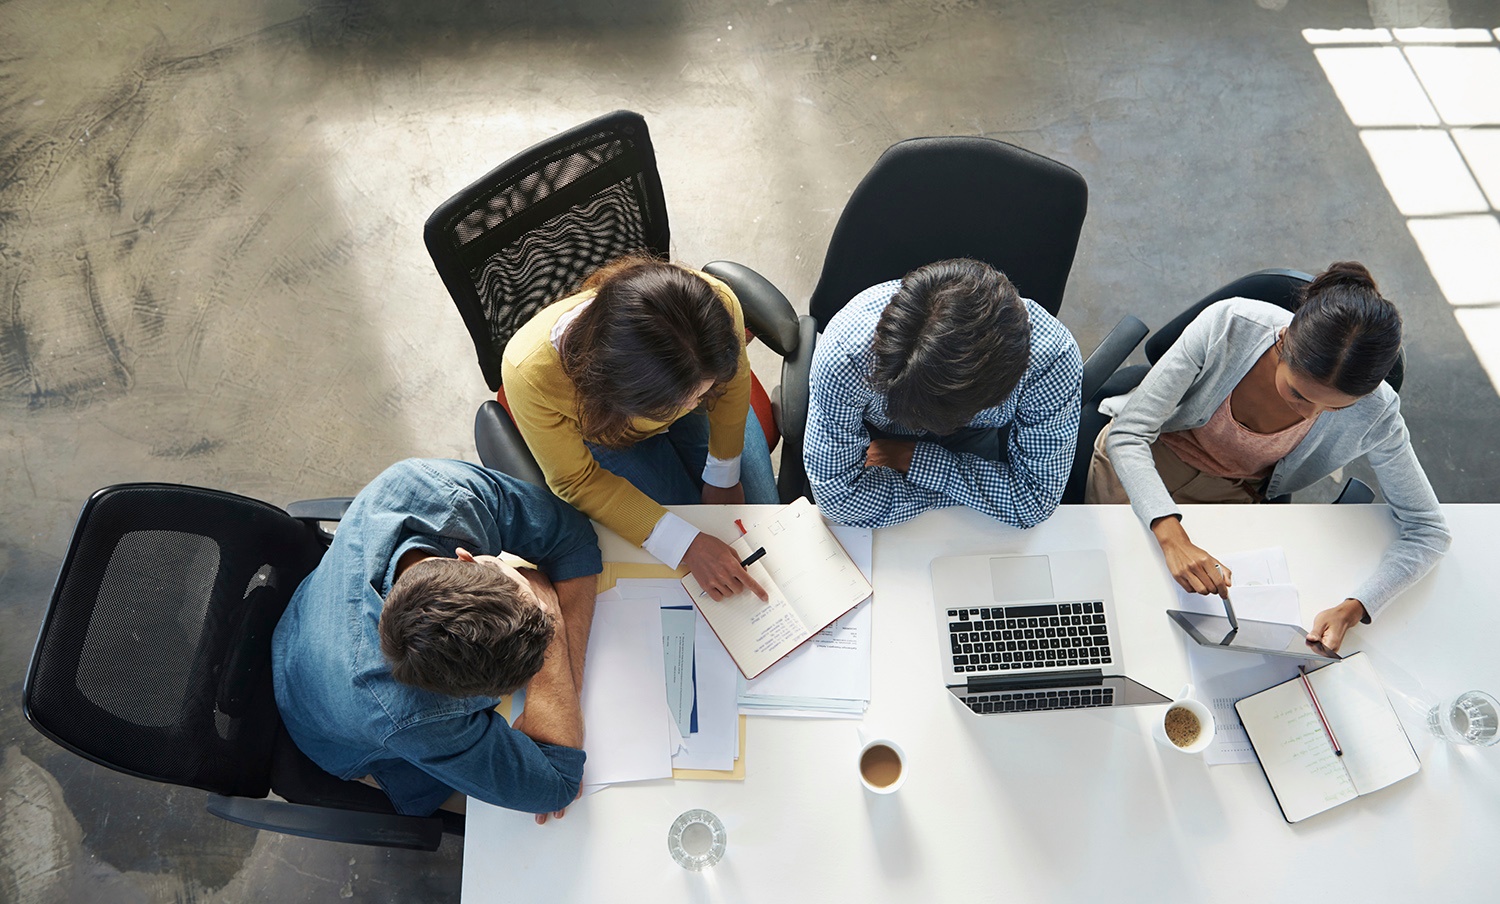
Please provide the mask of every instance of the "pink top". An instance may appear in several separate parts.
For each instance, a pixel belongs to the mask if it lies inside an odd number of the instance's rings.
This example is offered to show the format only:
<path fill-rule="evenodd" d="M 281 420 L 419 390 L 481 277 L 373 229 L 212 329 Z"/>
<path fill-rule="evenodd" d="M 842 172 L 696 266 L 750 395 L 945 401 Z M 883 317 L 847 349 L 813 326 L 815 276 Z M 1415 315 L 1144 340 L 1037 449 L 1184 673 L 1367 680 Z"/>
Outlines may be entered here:
<path fill-rule="evenodd" d="M 1260 479 L 1268 476 L 1274 465 L 1292 451 L 1307 434 L 1316 418 L 1299 421 L 1286 429 L 1270 434 L 1257 433 L 1240 424 L 1232 415 L 1231 404 L 1232 392 L 1215 411 L 1207 423 L 1196 429 L 1162 434 L 1160 440 L 1186 464 L 1204 473 L 1232 479 Z"/>

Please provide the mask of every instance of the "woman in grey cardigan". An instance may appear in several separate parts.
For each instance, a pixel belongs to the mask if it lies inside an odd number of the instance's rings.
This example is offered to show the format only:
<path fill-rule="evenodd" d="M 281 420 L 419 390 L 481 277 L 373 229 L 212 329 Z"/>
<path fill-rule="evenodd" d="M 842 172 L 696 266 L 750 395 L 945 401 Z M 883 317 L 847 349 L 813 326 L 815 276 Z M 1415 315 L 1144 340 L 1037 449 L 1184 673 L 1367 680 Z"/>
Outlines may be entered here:
<path fill-rule="evenodd" d="M 1231 576 L 1214 557 L 1191 542 L 1176 503 L 1256 502 L 1307 487 L 1361 456 L 1367 459 L 1399 525 L 1399 536 L 1385 552 L 1377 570 L 1342 602 L 1317 614 L 1309 638 L 1337 650 L 1347 629 L 1378 614 L 1390 600 L 1429 571 L 1448 548 L 1451 539 L 1435 495 L 1413 451 L 1395 392 L 1382 381 L 1398 358 L 1402 323 L 1393 304 L 1381 297 L 1367 269 L 1355 262 L 1335 263 L 1309 285 L 1295 315 L 1269 303 L 1236 297 L 1208 306 L 1154 366 L 1097 443 L 1089 475 L 1087 502 L 1129 502 L 1155 535 L 1174 579 L 1189 592 L 1226 594 Z"/>

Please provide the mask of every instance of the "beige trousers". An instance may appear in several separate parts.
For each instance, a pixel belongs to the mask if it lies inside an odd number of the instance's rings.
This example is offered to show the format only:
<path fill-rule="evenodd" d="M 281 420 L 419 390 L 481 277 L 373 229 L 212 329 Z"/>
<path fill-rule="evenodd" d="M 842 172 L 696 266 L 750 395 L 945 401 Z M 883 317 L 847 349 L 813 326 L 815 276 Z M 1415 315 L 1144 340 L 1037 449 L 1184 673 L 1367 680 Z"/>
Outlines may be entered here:
<path fill-rule="evenodd" d="M 1260 481 L 1219 477 L 1205 473 L 1185 463 L 1159 440 L 1150 446 L 1157 472 L 1173 500 L 1180 504 L 1232 504 L 1264 502 L 1259 490 Z M 1085 495 L 1085 504 L 1129 504 L 1129 499 L 1105 450 L 1105 440 L 1110 430 L 1108 426 L 1098 434 L 1092 454 Z"/>

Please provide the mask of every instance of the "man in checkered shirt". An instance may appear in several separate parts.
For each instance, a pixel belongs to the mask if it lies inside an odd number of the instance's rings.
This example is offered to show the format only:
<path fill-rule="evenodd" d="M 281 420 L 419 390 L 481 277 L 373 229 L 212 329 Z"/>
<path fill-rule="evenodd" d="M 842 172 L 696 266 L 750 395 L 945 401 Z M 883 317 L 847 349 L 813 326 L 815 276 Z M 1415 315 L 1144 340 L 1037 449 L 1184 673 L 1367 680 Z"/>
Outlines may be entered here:
<path fill-rule="evenodd" d="M 1049 517 L 1060 500 L 1074 457 L 1079 420 L 1082 372 L 1081 354 L 1069 330 L 1038 305 L 1021 297 L 1005 275 L 981 262 L 959 258 L 928 265 L 860 293 L 832 318 L 818 341 L 813 362 L 804 462 L 816 502 L 832 521 L 874 528 L 897 524 L 931 509 L 964 504 L 1008 524 L 1028 529 Z"/>

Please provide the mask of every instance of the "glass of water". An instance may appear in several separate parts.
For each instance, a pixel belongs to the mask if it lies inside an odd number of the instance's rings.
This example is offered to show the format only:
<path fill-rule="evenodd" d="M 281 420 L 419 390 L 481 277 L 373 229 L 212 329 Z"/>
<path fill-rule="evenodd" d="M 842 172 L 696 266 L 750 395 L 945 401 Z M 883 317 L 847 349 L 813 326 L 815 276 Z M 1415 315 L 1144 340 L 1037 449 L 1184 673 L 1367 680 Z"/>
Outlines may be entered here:
<path fill-rule="evenodd" d="M 1428 716 L 1428 725 L 1433 734 L 1452 743 L 1485 747 L 1500 743 L 1500 704 L 1494 696 L 1475 690 L 1461 693 L 1444 701 L 1430 710 Z"/>
<path fill-rule="evenodd" d="M 727 835 L 724 825 L 715 814 L 703 809 L 692 809 L 681 814 L 670 827 L 667 842 L 669 850 L 674 860 L 685 869 L 699 871 L 712 867 L 722 859 L 726 847 Z"/>

